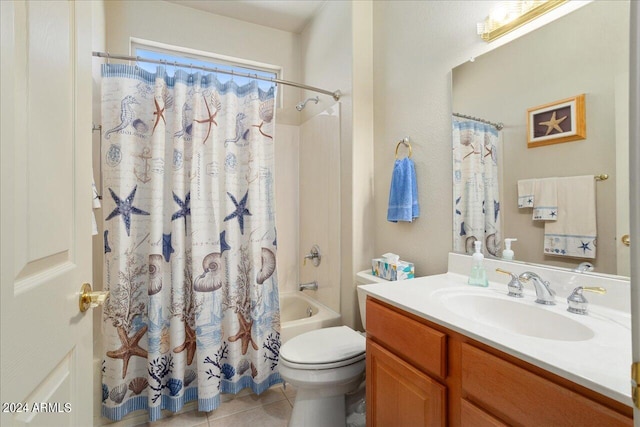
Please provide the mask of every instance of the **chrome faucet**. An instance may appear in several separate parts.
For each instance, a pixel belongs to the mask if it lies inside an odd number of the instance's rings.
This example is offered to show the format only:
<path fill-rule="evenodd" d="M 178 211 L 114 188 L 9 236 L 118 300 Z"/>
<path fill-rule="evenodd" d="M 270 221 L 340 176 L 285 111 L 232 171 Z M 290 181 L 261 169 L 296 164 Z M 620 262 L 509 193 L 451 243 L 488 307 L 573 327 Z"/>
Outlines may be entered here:
<path fill-rule="evenodd" d="M 307 259 L 310 259 L 315 267 L 319 266 L 321 261 L 322 255 L 321 255 L 319 246 L 314 244 L 310 251 L 310 253 L 304 256 L 303 263 L 303 265 L 307 265 L 306 264 Z"/>
<path fill-rule="evenodd" d="M 597 293 L 602 295 L 606 293 L 606 289 L 601 287 L 585 287 L 579 286 L 573 290 L 572 294 L 567 298 L 568 306 L 567 311 L 572 313 L 586 315 L 587 311 L 588 300 L 583 296 L 583 291 L 587 291 Z"/>
<path fill-rule="evenodd" d="M 586 272 L 590 272 L 594 271 L 594 265 L 589 262 L 582 262 L 572 271 L 582 273 Z"/>
<path fill-rule="evenodd" d="M 511 279 L 507 286 L 508 286 L 508 296 L 514 297 L 516 298 L 520 298 L 524 297 L 523 290 L 523 286 L 518 277 L 514 274 L 510 272 L 497 268 L 496 271 L 503 274 L 510 275 Z"/>
<path fill-rule="evenodd" d="M 303 283 L 302 283 L 298 285 L 299 289 L 299 291 L 308 290 L 318 290 L 318 285 L 317 281 L 311 281 L 313 282 Z"/>
<path fill-rule="evenodd" d="M 525 272 L 519 275 L 518 279 L 526 283 L 530 280 L 532 281 L 535 289 L 537 298 L 535 302 L 538 303 L 548 305 L 555 305 L 555 298 L 554 300 L 555 292 L 550 287 L 550 281 L 544 281 L 540 276 L 535 273 L 531 272 Z"/>

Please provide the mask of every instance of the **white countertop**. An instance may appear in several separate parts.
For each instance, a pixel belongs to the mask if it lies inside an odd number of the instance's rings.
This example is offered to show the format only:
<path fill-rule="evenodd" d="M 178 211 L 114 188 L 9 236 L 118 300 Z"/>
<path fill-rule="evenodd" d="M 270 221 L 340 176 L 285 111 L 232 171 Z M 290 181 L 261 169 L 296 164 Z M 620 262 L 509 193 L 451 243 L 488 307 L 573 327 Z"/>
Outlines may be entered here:
<path fill-rule="evenodd" d="M 441 298 L 443 293 L 455 292 L 492 295 L 497 298 L 508 299 L 506 283 L 491 282 L 487 289 L 467 285 L 467 276 L 450 272 L 448 273 L 395 282 L 390 282 L 359 286 L 370 296 L 457 332 L 535 365 L 632 407 L 630 378 L 631 354 L 631 338 L 630 315 L 625 312 L 593 304 L 589 304 L 589 314 L 585 316 L 573 314 L 566 311 L 566 298 L 556 297 L 556 306 L 545 306 L 535 303 L 535 293 L 530 289 L 525 289 L 525 298 L 517 300 L 537 308 L 554 311 L 557 315 L 566 316 L 583 324 L 594 332 L 593 337 L 580 341 L 565 341 L 541 338 L 516 333 L 482 323 L 448 309 Z"/>

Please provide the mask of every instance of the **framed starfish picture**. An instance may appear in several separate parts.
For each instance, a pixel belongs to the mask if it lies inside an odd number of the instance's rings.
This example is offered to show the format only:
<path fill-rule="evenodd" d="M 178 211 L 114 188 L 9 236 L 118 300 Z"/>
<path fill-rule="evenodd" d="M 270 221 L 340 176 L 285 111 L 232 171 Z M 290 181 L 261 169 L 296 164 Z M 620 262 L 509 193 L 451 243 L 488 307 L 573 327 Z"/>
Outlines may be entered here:
<path fill-rule="evenodd" d="M 573 97 L 527 109 L 527 143 L 530 148 L 578 140 L 586 138 L 585 99 L 585 94 L 581 94 Z"/>

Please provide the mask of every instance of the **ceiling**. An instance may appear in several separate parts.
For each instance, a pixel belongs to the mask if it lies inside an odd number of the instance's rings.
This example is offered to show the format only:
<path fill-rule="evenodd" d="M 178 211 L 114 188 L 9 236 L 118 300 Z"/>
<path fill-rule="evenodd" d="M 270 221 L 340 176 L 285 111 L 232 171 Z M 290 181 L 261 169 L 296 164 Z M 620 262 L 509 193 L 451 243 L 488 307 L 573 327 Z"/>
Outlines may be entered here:
<path fill-rule="evenodd" d="M 211 13 L 294 33 L 300 33 L 315 14 L 327 0 L 215 0 L 211 1 L 199 0 L 166 0 L 173 3 Z"/>

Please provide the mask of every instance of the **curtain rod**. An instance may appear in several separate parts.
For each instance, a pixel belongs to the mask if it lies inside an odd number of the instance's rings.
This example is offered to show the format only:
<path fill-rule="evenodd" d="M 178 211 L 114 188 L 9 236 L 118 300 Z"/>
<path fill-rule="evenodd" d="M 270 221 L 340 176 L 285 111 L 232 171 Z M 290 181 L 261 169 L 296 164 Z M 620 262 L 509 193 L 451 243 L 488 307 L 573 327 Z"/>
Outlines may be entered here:
<path fill-rule="evenodd" d="M 340 90 L 331 91 L 307 85 L 275 78 L 263 77 L 253 74 L 230 71 L 177 62 L 172 62 L 161 60 L 157 60 L 136 56 L 116 55 L 105 52 L 99 52 L 95 51 L 91 54 L 96 57 L 107 58 L 107 64 L 110 59 L 152 63 L 163 65 L 171 65 L 179 67 L 202 70 L 202 71 L 219 73 L 232 75 L 271 82 L 295 87 L 320 93 L 332 96 L 335 101 L 338 101 L 342 95 Z"/>
<path fill-rule="evenodd" d="M 479 122 L 487 124 L 494 126 L 497 130 L 502 130 L 504 127 L 503 123 L 494 123 L 483 119 L 454 112 L 455 113 L 452 113 L 453 116 L 468 119 Z"/>

